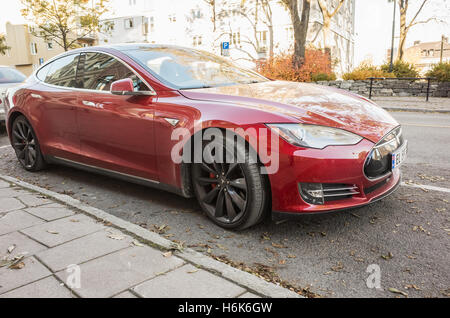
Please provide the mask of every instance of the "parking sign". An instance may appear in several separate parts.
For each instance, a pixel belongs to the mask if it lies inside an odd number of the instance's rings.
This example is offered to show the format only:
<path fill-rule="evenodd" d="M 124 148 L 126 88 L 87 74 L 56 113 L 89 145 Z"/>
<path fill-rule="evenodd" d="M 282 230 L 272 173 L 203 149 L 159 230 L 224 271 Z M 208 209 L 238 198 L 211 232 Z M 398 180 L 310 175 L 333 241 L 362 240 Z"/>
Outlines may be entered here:
<path fill-rule="evenodd" d="M 228 42 L 222 42 L 221 50 L 222 56 L 229 56 L 230 43 Z"/>

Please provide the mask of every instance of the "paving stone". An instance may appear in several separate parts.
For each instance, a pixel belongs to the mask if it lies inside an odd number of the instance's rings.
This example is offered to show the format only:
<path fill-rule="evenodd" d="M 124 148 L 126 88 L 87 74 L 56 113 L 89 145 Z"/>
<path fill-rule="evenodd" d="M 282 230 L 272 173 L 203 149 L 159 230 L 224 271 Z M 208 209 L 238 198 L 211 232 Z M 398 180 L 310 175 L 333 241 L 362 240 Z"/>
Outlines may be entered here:
<path fill-rule="evenodd" d="M 126 291 L 122 293 L 113 297 L 114 298 L 138 298 L 138 297 L 131 293 L 132 292 Z"/>
<path fill-rule="evenodd" d="M 133 291 L 145 298 L 234 298 L 245 292 L 245 289 L 222 278 L 203 270 L 200 270 L 189 264 L 163 275 L 157 277 L 141 284 L 132 289 Z"/>
<path fill-rule="evenodd" d="M 25 265 L 22 269 L 18 270 L 9 269 L 6 267 L 0 268 L 0 294 L 6 293 L 11 290 L 25 285 L 41 279 L 51 275 L 51 272 L 40 263 L 33 257 L 29 257 L 23 261 Z"/>
<path fill-rule="evenodd" d="M 160 273 L 169 271 L 182 265 L 184 262 L 180 259 L 174 256 L 165 259 L 161 251 L 148 247 L 131 247 L 124 250 L 93 260 L 81 265 L 81 288 L 76 290 L 77 294 L 85 298 L 97 297 L 102 298 L 111 297 L 131 287 L 154 277 Z M 66 281 L 67 273 L 63 271 L 56 274 L 61 280 Z"/>
<path fill-rule="evenodd" d="M 72 292 L 63 285 L 55 278 L 52 276 L 46 278 L 11 291 L 4 294 L 0 295 L 0 298 L 75 298 Z"/>
<path fill-rule="evenodd" d="M 89 235 L 44 251 L 38 254 L 37 257 L 54 272 L 66 269 L 69 265 L 78 264 L 112 253 L 130 246 L 133 240 L 130 236 L 126 236 L 121 240 L 115 240 L 108 237 L 112 231 L 109 229 L 103 231 L 97 232 Z"/>
<path fill-rule="evenodd" d="M 0 255 L 8 255 L 8 257 L 14 257 L 19 254 L 26 253 L 27 257 L 35 254 L 46 249 L 46 247 L 32 240 L 24 235 L 18 232 L 14 232 L 12 233 L 0 236 Z M 17 247 L 13 250 L 11 254 L 7 254 L 7 249 L 14 245 Z"/>
<path fill-rule="evenodd" d="M 38 207 L 31 208 L 25 209 L 25 211 L 31 214 L 48 221 L 52 221 L 58 219 L 73 215 L 75 214 L 73 211 L 61 205 L 57 204 L 53 204 L 51 205 L 46 205 Z"/>
<path fill-rule="evenodd" d="M 10 187 L 10 184 L 2 180 L 0 180 L 0 188 L 6 188 Z"/>
<path fill-rule="evenodd" d="M 12 188 L 0 188 L 0 198 L 11 198 L 16 197 L 28 194 L 25 192 L 16 190 Z"/>
<path fill-rule="evenodd" d="M 239 297 L 240 298 L 248 299 L 255 298 L 261 298 L 261 297 L 252 293 L 246 292 L 248 293 L 246 293 Z"/>
<path fill-rule="evenodd" d="M 23 204 L 18 200 L 14 198 L 0 198 L 0 213 L 7 212 L 8 212 L 21 209 L 27 207 Z"/>
<path fill-rule="evenodd" d="M 6 234 L 27 228 L 33 226 L 46 222 L 42 220 L 23 211 L 14 211 L 4 215 L 0 215 L 0 235 Z"/>
<path fill-rule="evenodd" d="M 96 223 L 95 220 L 87 216 L 79 214 L 75 216 L 69 217 L 46 223 L 23 230 L 23 233 L 37 241 L 49 247 L 53 247 L 100 230 L 105 227 L 99 223 Z"/>
<path fill-rule="evenodd" d="M 43 205 L 51 203 L 52 201 L 43 197 L 42 195 L 34 194 L 22 194 L 18 196 L 18 197 L 23 203 L 30 207 L 42 206 Z"/>

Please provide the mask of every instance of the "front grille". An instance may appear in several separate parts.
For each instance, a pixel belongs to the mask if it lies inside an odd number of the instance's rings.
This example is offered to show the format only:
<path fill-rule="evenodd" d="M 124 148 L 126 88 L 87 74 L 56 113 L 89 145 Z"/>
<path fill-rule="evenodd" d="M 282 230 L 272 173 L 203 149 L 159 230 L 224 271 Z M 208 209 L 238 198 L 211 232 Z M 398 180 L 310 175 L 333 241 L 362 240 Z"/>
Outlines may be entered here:
<path fill-rule="evenodd" d="M 346 199 L 350 198 L 354 195 L 360 194 L 358 187 L 356 185 L 340 184 L 323 184 L 323 193 L 324 201 L 327 202 Z"/>
<path fill-rule="evenodd" d="M 374 147 L 366 160 L 364 167 L 364 172 L 367 178 L 374 179 L 382 177 L 386 175 L 391 172 L 392 160 L 392 153 L 396 150 L 404 143 L 401 127 L 398 127 L 392 131 L 378 143 Z"/>

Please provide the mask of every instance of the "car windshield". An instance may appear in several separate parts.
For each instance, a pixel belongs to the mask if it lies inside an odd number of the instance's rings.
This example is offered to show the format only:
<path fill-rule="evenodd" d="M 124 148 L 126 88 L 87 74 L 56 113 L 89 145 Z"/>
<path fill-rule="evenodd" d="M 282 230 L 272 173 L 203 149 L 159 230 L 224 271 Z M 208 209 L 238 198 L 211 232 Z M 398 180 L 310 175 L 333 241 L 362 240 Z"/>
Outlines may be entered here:
<path fill-rule="evenodd" d="M 12 68 L 9 68 L 3 67 L 1 68 L 0 69 L 0 84 L 11 83 L 19 83 L 24 82 L 26 78 L 23 74 L 16 70 Z"/>
<path fill-rule="evenodd" d="M 161 81 L 173 88 L 182 89 L 188 89 L 205 88 L 241 84 L 249 84 L 267 81 L 269 80 L 253 71 L 239 67 L 224 59 L 215 55 L 201 51 L 190 49 L 167 47 L 142 47 L 142 48 L 126 51 L 127 54 L 146 68 Z"/>

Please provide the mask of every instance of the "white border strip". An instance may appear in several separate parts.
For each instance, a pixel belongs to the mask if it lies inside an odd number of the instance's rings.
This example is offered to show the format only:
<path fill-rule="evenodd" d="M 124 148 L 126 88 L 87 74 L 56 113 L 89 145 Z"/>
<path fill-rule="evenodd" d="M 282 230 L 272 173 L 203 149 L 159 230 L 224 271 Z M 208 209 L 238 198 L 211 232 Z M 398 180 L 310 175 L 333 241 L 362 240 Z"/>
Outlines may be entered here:
<path fill-rule="evenodd" d="M 404 182 L 400 185 L 407 187 L 423 189 L 433 191 L 443 192 L 446 193 L 450 193 L 450 189 L 449 188 L 445 188 L 433 186 L 417 184 L 404 183 Z"/>

